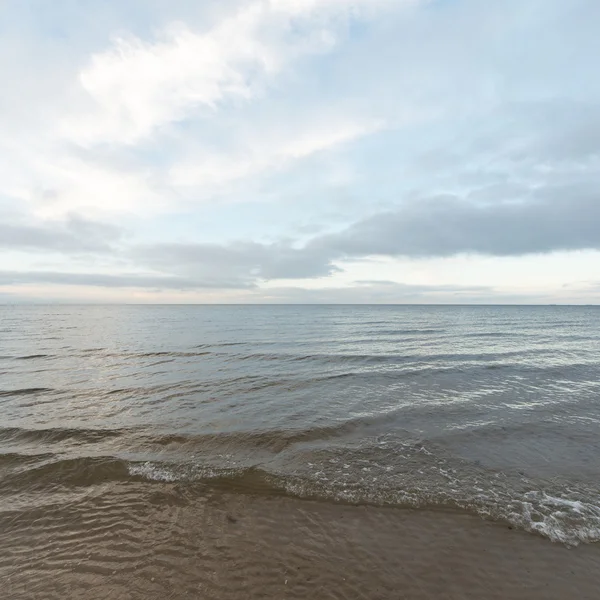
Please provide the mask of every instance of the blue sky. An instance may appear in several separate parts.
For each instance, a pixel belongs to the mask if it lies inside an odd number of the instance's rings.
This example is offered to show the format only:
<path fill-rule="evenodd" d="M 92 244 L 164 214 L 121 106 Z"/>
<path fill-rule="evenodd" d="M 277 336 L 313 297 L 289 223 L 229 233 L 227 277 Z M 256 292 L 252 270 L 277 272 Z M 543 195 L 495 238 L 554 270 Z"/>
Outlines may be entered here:
<path fill-rule="evenodd" d="M 598 74 L 600 4 L 591 0 L 362 0 L 130 1 L 120 2 L 8 0 L 0 5 L 0 275 L 0 301 L 147 302 L 253 302 L 596 303 L 600 293 L 600 81 Z"/>

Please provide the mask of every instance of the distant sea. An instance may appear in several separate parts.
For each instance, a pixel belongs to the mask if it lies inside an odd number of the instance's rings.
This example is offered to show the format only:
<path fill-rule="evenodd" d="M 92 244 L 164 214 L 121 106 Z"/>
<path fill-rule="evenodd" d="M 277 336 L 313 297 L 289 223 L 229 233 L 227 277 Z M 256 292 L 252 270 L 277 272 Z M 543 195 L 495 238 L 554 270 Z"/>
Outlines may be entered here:
<path fill-rule="evenodd" d="M 585 561 L 588 580 L 600 560 L 600 452 L 600 308 L 551 306 L 291 306 L 1 306 L 0 313 L 0 579 L 6 582 L 6 598 L 294 598 L 387 598 L 403 588 L 414 597 L 465 597 L 494 596 L 485 586 L 504 585 L 510 557 L 526 548 L 549 562 L 528 565 L 548 582 L 554 577 L 578 577 L 566 561 Z M 489 571 L 474 582 L 460 576 L 468 562 L 474 574 Z M 482 566 L 484 549 L 503 557 Z M 431 545 L 446 549 L 435 559 L 427 553 Z M 457 595 L 439 596 L 432 581 Z M 427 564 L 440 579 L 428 580 Z M 567 564 L 570 575 L 557 572 Z"/>

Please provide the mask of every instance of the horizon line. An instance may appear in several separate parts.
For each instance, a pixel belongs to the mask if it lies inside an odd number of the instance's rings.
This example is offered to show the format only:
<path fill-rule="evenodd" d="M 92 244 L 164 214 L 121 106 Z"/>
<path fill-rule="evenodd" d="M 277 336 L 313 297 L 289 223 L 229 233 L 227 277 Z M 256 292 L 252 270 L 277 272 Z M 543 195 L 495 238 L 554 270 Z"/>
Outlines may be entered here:
<path fill-rule="evenodd" d="M 599 307 L 600 303 L 496 303 L 491 302 L 483 303 L 381 303 L 349 303 L 307 302 L 305 303 L 273 302 L 237 303 L 228 302 L 214 303 L 165 303 L 125 302 L 107 302 L 33 301 L 0 302 L 0 307 L 11 306 L 414 306 L 423 307 L 428 306 L 443 307 L 464 307 L 479 306 L 488 307 L 492 306 L 497 307 L 511 306 L 518 307 Z"/>

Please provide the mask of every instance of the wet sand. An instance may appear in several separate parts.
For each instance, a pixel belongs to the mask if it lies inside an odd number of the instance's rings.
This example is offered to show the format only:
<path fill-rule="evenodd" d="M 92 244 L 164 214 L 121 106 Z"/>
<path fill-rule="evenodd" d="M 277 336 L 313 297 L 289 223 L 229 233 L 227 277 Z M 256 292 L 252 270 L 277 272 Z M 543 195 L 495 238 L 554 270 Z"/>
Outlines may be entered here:
<path fill-rule="evenodd" d="M 5 504 L 0 520 L 0 575 L 4 599 L 159 599 L 196 598 L 221 600 L 236 599 L 326 598 L 345 599 L 541 599 L 598 599 L 600 591 L 600 546 L 592 544 L 569 548 L 540 537 L 464 513 L 341 505 L 279 497 L 221 493 L 207 489 L 205 495 L 195 495 L 175 484 L 110 483 L 82 495 L 69 504 L 54 504 L 49 496 L 47 506 L 28 510 L 11 511 Z"/>

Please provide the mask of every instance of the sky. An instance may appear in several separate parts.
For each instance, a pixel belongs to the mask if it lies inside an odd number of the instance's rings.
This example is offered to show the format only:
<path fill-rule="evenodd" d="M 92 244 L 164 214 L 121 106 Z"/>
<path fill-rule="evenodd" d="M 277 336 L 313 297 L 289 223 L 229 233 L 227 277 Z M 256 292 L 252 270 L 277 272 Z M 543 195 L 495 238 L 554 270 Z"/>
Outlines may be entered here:
<path fill-rule="evenodd" d="M 600 299 L 600 2 L 594 0 L 171 0 L 1 0 L 0 11 L 0 302 L 255 303 L 597 303 Z"/>

